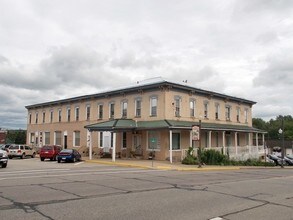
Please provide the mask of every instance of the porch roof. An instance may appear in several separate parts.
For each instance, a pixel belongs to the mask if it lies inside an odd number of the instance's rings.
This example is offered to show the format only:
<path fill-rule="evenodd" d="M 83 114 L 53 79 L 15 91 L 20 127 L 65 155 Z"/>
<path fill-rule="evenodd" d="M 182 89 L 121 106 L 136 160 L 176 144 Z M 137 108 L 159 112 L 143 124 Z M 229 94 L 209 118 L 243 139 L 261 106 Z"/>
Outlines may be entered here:
<path fill-rule="evenodd" d="M 191 130 L 192 126 L 196 125 L 199 126 L 199 122 L 184 121 L 170 120 L 165 120 L 143 121 L 137 121 L 130 119 L 115 119 L 107 121 L 93 124 L 85 126 L 85 128 L 94 131 L 120 131 L 143 130 L 166 129 L 178 129 Z M 243 125 L 218 124 L 214 123 L 209 123 L 201 122 L 201 129 L 205 130 L 224 131 L 252 132 L 257 133 L 266 133 L 266 132 L 255 128 Z"/>

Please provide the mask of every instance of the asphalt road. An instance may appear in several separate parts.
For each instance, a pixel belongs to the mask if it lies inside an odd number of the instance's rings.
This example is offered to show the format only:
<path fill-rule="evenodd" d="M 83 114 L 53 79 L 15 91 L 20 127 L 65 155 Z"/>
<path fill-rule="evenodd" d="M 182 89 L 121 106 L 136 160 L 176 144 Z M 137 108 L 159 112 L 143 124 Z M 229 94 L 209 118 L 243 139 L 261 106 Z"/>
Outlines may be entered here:
<path fill-rule="evenodd" d="M 293 220 L 293 169 L 246 169 L 234 171 L 225 171 L 193 172 L 150 170 L 118 167 L 87 163 L 58 163 L 49 161 L 41 162 L 38 158 L 32 159 L 11 159 L 6 169 L 0 169 L 0 219 L 26 220 L 39 219 L 113 219 L 117 220 L 148 219 L 197 219 L 201 220 L 208 219 L 240 219 Z"/>

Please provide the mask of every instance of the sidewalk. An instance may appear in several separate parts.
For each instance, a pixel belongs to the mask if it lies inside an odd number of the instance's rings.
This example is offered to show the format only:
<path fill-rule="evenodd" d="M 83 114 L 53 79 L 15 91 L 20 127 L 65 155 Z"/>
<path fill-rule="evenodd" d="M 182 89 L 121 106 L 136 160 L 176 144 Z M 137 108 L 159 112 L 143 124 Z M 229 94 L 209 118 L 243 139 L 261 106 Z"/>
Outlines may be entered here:
<path fill-rule="evenodd" d="M 98 159 L 94 158 L 90 161 L 87 157 L 84 162 L 90 163 L 94 163 L 108 165 L 120 166 L 125 167 L 129 167 L 147 169 L 164 170 L 185 171 L 214 171 L 233 170 L 237 170 L 241 169 L 240 167 L 236 166 L 201 166 L 203 167 L 199 169 L 197 165 L 186 165 L 182 164 L 179 162 L 170 164 L 170 162 L 168 161 L 145 160 L 125 159 L 117 159 L 114 163 L 110 158 L 108 159 Z"/>

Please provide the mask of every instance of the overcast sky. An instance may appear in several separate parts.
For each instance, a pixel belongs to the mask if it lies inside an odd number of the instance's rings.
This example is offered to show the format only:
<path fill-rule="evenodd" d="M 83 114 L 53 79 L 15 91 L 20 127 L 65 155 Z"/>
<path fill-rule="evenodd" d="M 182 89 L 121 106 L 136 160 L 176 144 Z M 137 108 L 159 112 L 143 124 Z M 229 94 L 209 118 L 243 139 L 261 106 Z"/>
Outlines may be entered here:
<path fill-rule="evenodd" d="M 253 116 L 268 120 L 279 115 L 293 115 L 293 0 L 287 0 L 195 0 L 53 0 L 0 0 L 0 128 L 26 128 L 27 111 L 24 106 L 39 103 L 94 93 L 104 90 L 127 85 L 138 80 L 160 76 L 171 81 L 179 81 L 188 80 L 188 85 L 258 102 L 253 108 Z"/>

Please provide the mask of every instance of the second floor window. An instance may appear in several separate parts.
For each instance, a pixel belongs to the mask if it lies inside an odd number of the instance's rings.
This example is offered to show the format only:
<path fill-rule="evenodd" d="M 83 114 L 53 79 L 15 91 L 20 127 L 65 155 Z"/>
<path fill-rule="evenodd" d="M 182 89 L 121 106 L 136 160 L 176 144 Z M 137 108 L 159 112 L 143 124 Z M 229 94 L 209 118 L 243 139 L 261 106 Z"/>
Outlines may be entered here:
<path fill-rule="evenodd" d="M 52 124 L 53 120 L 53 110 L 51 110 L 50 113 L 50 121 Z"/>
<path fill-rule="evenodd" d="M 208 116 L 208 102 L 205 102 L 204 105 L 204 118 L 206 118 L 207 120 Z"/>
<path fill-rule="evenodd" d="M 90 120 L 90 106 L 88 106 L 90 105 L 86 106 L 86 120 Z"/>
<path fill-rule="evenodd" d="M 61 118 L 62 112 L 60 108 L 58 111 L 58 122 L 61 122 Z"/>
<path fill-rule="evenodd" d="M 248 109 L 245 109 L 244 113 L 245 119 L 245 123 L 249 122 L 248 121 Z"/>
<path fill-rule="evenodd" d="M 35 116 L 35 123 L 38 124 L 38 113 L 36 113 Z"/>
<path fill-rule="evenodd" d="M 76 107 L 75 110 L 75 120 L 78 121 L 79 121 L 79 107 Z"/>
<path fill-rule="evenodd" d="M 236 114 L 236 118 L 237 122 L 240 122 L 240 108 L 237 108 L 236 112 L 237 110 Z"/>
<path fill-rule="evenodd" d="M 150 115 L 153 116 L 157 116 L 157 97 L 151 97 L 150 100 Z"/>
<path fill-rule="evenodd" d="M 128 106 L 127 101 L 123 101 L 121 104 L 122 114 L 122 118 L 127 118 L 127 104 Z"/>
<path fill-rule="evenodd" d="M 217 103 L 215 106 L 215 119 L 219 120 L 217 119 L 219 119 L 219 115 L 220 105 Z"/>
<path fill-rule="evenodd" d="M 115 104 L 114 103 L 110 103 L 109 106 L 109 117 L 110 119 L 114 119 L 114 117 L 115 111 L 114 113 Z"/>
<path fill-rule="evenodd" d="M 43 112 L 42 122 L 45 123 L 45 112 Z"/>
<path fill-rule="evenodd" d="M 179 97 L 175 97 L 175 101 L 174 99 L 175 102 L 174 104 L 175 106 L 175 117 L 180 117 L 180 104 L 181 98 Z"/>
<path fill-rule="evenodd" d="M 32 116 L 30 112 L 29 117 L 29 124 L 31 124 L 32 120 Z"/>
<path fill-rule="evenodd" d="M 71 113 L 71 109 L 69 107 L 67 110 L 67 121 L 70 122 L 71 118 L 70 119 Z"/>
<path fill-rule="evenodd" d="M 225 114 L 226 120 L 230 121 L 231 119 L 231 106 L 226 106 L 225 109 Z"/>
<path fill-rule="evenodd" d="M 189 104 L 190 110 L 190 117 L 195 117 L 195 100 L 190 100 L 190 106 Z"/>
<path fill-rule="evenodd" d="M 103 119 L 103 106 L 104 105 L 100 104 L 98 106 L 98 119 Z"/>
<path fill-rule="evenodd" d="M 141 99 L 136 99 L 135 102 L 135 117 L 141 117 Z"/>

